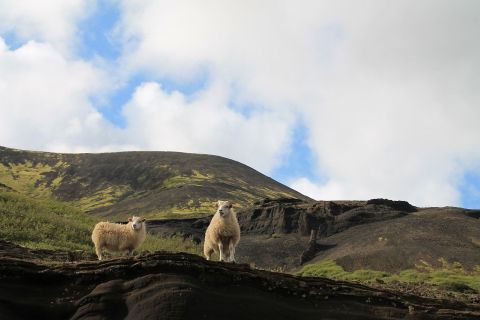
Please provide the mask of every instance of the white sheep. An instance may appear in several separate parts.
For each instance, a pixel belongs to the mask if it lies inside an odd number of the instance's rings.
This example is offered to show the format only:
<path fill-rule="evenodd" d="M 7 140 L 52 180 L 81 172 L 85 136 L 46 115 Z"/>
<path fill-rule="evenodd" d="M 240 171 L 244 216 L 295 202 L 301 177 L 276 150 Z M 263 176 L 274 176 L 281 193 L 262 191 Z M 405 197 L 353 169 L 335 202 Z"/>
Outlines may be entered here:
<path fill-rule="evenodd" d="M 240 226 L 239 226 L 236 214 L 232 208 L 232 204 L 228 201 L 218 201 L 217 206 L 217 210 L 212 219 L 205 233 L 204 250 L 204 254 L 207 260 L 210 260 L 213 253 L 214 252 L 219 254 L 219 261 L 235 262 L 235 248 L 240 239 Z"/>
<path fill-rule="evenodd" d="M 104 249 L 116 252 L 127 252 L 130 257 L 134 250 L 139 247 L 146 237 L 146 226 L 144 218 L 133 216 L 133 218 L 129 218 L 127 224 L 122 224 L 106 222 L 100 222 L 95 225 L 92 234 L 92 240 L 95 246 L 95 250 L 99 260 L 103 260 L 102 251 Z"/>

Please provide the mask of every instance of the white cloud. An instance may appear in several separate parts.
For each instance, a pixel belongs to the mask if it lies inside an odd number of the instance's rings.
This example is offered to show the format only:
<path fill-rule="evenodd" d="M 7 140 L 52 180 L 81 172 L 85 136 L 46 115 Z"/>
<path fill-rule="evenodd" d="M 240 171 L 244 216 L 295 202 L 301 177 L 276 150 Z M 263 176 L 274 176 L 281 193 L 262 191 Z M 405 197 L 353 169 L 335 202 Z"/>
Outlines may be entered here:
<path fill-rule="evenodd" d="M 294 180 L 290 183 L 290 187 L 314 199 L 319 200 L 355 200 L 344 188 L 341 184 L 334 182 L 328 182 L 322 185 L 312 182 L 309 178 L 303 177 Z M 362 200 L 365 198 L 357 198 Z"/>
<path fill-rule="evenodd" d="M 94 9 L 95 0 L 44 0 L 40 1 L 34 0 L 2 0 L 0 3 L 0 33 L 11 32 L 22 42 L 33 40 L 50 43 L 56 48 L 65 52 L 70 49 L 75 39 L 76 28 L 76 23 Z"/>
<path fill-rule="evenodd" d="M 480 119 L 480 92 L 474 88 L 480 83 L 480 42 L 475 34 L 480 26 L 480 22 L 475 16 L 480 4 L 466 1 L 460 3 L 423 1 L 383 5 L 379 2 L 372 2 L 375 6 L 350 10 L 342 9 L 343 15 L 340 24 L 345 28 L 345 37 L 329 70 L 323 71 L 322 106 L 312 106 L 305 109 L 312 134 L 311 145 L 317 153 L 321 167 L 330 179 L 322 191 L 328 194 L 331 186 L 342 185 L 342 197 L 355 198 L 385 197 L 406 199 L 418 205 L 435 205 L 458 204 L 460 200 L 459 185 L 462 181 L 464 172 L 480 161 L 480 129 L 474 119 Z M 330 119 L 319 127 L 314 119 Z"/>
<path fill-rule="evenodd" d="M 90 98 L 105 89 L 105 75 L 86 62 L 66 60 L 61 54 L 48 44 L 39 43 L 32 41 L 15 50 L 9 50 L 1 37 L 0 39 L 0 118 L 0 145 L 41 150 L 70 151 L 87 147 L 91 150 L 101 150 L 106 144 L 113 143 L 118 139 L 116 129 L 107 123 L 90 102 Z"/>
<path fill-rule="evenodd" d="M 477 1 L 335 1 L 261 1 L 208 1 L 204 2 L 178 1 L 173 4 L 166 1 L 125 1 L 123 5 L 124 15 L 120 31 L 126 44 L 124 62 L 132 70 L 146 70 L 155 76 L 187 79 L 207 68 L 213 81 L 231 84 L 235 98 L 244 103 L 257 103 L 274 112 L 290 108 L 303 117 L 311 133 L 309 144 L 318 159 L 318 169 L 329 183 L 313 186 L 304 180 L 298 180 L 294 187 L 301 182 L 320 198 L 367 198 L 381 196 L 406 199 L 418 205 L 435 204 L 459 204 L 458 186 L 465 171 L 471 169 L 480 159 L 480 127 L 475 123 L 480 117 L 480 94 L 477 88 L 480 82 L 480 42 L 477 35 L 480 25 L 477 15 L 480 5 Z"/>
<path fill-rule="evenodd" d="M 382 197 L 407 200 L 417 205 L 443 205 L 460 203 L 459 187 L 465 172 L 477 168 L 480 161 L 480 107 L 480 43 L 478 39 L 480 2 L 474 0 L 334 1 L 183 1 L 118 1 L 123 16 L 112 36 L 123 40 L 124 52 L 117 69 L 102 64 L 103 72 L 89 62 L 76 60 L 69 50 L 76 40 L 77 22 L 90 12 L 94 1 L 0 2 L 0 34 L 11 31 L 24 40 L 35 40 L 12 52 L 0 41 L 0 143 L 17 147 L 64 151 L 86 151 L 123 149 L 172 150 L 220 154 L 245 162 L 265 172 L 271 172 L 287 149 L 296 118 L 303 119 L 310 132 L 309 145 L 318 160 L 316 169 L 327 182 L 319 183 L 305 177 L 295 178 L 291 185 L 317 199 L 359 199 Z M 90 96 L 106 92 L 104 86 L 115 86 L 116 81 L 141 71 L 154 80 L 140 85 L 122 112 L 127 121 L 124 129 L 115 128 L 106 121 L 91 102 Z M 167 92 L 155 80 L 189 81 L 207 73 L 209 81 L 201 92 L 188 97 L 178 92 Z M 249 117 L 241 108 L 245 105 L 252 109 Z"/>
<path fill-rule="evenodd" d="M 314 1 L 306 1 L 307 6 L 287 1 L 243 1 L 176 1 L 174 5 L 166 1 L 121 1 L 123 9 L 123 18 L 118 30 L 123 37 L 125 45 L 124 65 L 133 70 L 142 70 L 156 76 L 173 78 L 180 80 L 191 79 L 206 69 L 211 77 L 219 81 L 232 84 L 235 88 L 236 98 L 248 102 L 270 107 L 296 106 L 308 99 L 318 86 L 318 70 L 324 62 L 319 59 L 319 55 L 330 49 L 332 41 L 328 35 L 332 22 Z"/>
<path fill-rule="evenodd" d="M 288 144 L 291 124 L 293 119 L 287 114 L 272 113 L 267 111 L 258 112 L 248 117 L 234 111 L 227 106 L 228 101 L 223 88 L 214 86 L 205 91 L 200 93 L 192 100 L 187 99 L 184 95 L 176 91 L 169 93 L 165 92 L 158 83 L 150 82 L 143 84 L 136 89 L 132 99 L 125 107 L 124 114 L 127 120 L 126 135 L 126 141 L 144 150 L 166 150 L 215 154 L 229 157 L 255 167 L 264 172 L 268 172 L 277 165 L 283 150 Z"/>

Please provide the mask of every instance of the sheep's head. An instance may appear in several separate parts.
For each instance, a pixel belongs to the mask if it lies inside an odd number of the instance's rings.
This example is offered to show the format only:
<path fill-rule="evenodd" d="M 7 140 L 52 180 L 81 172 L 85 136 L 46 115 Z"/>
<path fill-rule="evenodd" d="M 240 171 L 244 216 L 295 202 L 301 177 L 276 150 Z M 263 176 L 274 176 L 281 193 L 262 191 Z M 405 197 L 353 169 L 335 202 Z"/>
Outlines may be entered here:
<path fill-rule="evenodd" d="M 131 222 L 132 229 L 136 231 L 141 230 L 143 226 L 146 219 L 141 217 L 133 216 L 133 217 L 128 219 L 129 222 Z"/>
<path fill-rule="evenodd" d="M 232 205 L 229 201 L 223 201 L 219 200 L 217 203 L 217 211 L 220 215 L 221 217 L 225 217 L 229 215 L 231 213 Z"/>

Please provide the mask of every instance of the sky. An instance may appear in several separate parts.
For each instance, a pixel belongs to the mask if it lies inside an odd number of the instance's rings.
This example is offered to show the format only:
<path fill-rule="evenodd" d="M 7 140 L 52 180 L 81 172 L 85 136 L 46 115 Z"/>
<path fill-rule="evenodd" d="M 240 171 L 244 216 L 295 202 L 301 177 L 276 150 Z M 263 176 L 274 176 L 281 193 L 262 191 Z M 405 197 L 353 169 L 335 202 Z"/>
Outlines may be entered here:
<path fill-rule="evenodd" d="M 104 152 L 134 150 L 160 150 L 214 154 L 240 161 L 317 200 L 388 198 L 408 201 L 417 206 L 460 206 L 480 209 L 480 2 L 476 0 L 341 0 L 187 1 L 137 0 L 0 0 L 0 145 L 15 148 L 59 152 Z"/>

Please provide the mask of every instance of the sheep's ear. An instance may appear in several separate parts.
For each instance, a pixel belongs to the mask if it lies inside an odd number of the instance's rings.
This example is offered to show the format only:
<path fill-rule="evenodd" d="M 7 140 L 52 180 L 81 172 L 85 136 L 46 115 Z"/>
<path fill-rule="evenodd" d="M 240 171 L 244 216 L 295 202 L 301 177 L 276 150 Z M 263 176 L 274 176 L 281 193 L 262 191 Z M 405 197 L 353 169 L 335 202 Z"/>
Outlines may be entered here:
<path fill-rule="evenodd" d="M 142 217 L 141 222 L 145 222 L 146 220 L 147 219 L 143 218 Z"/>
<path fill-rule="evenodd" d="M 234 206 L 230 203 L 229 203 L 228 208 L 232 209 L 231 208 Z"/>
<path fill-rule="evenodd" d="M 218 202 L 215 202 L 214 207 L 218 209 L 220 204 L 220 201 L 216 201 Z"/>
<path fill-rule="evenodd" d="M 132 218 L 128 218 L 128 221 L 131 222 L 132 222 Z"/>

